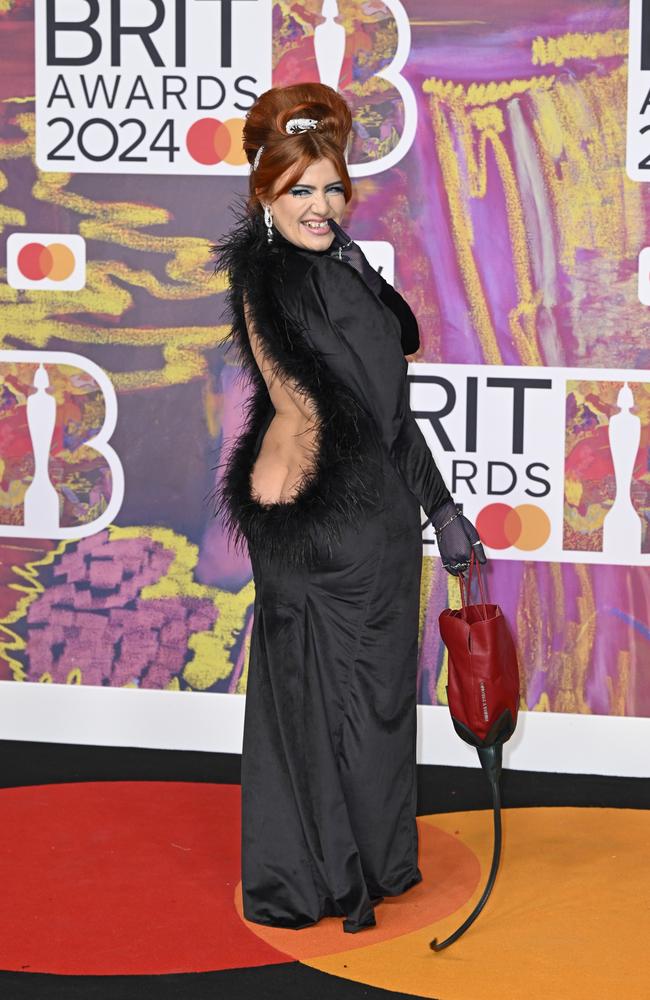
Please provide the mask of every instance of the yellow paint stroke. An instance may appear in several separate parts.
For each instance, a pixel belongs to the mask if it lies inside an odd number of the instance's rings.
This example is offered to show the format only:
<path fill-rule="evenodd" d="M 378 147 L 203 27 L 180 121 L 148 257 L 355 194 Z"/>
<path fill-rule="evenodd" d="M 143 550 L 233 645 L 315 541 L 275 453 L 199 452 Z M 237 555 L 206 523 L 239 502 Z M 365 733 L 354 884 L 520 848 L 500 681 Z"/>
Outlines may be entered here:
<path fill-rule="evenodd" d="M 470 309 L 473 324 L 479 338 L 486 364 L 501 364 L 502 360 L 495 333 L 473 254 L 473 232 L 463 191 L 463 185 L 457 158 L 452 141 L 450 127 L 441 103 L 432 96 L 430 102 L 432 122 L 444 185 L 449 207 L 452 231 L 459 267 Z"/>
<path fill-rule="evenodd" d="M 9 627 L 26 616 L 29 606 L 45 589 L 41 583 L 38 574 L 40 568 L 52 565 L 58 555 L 62 554 L 69 543 L 62 541 L 59 545 L 46 553 L 44 557 L 26 563 L 24 567 L 15 565 L 11 567 L 13 573 L 21 582 L 10 582 L 7 587 L 23 594 L 12 611 L 0 621 L 0 656 L 5 658 L 12 671 L 14 680 L 19 681 L 26 680 L 27 676 L 20 661 L 15 659 L 10 653 L 26 649 L 25 639 Z"/>
<path fill-rule="evenodd" d="M 12 512 L 24 503 L 25 495 L 30 482 L 17 479 L 12 479 L 6 491 L 0 484 L 0 506 L 7 511 Z M 3 477 L 5 464 L 4 460 L 0 459 L 0 479 Z M 15 515 L 8 513 L 0 523 L 12 523 L 7 519 Z"/>
<path fill-rule="evenodd" d="M 188 597 L 211 599 L 219 614 L 211 631 L 192 633 L 187 646 L 195 654 L 183 669 L 183 678 L 194 690 L 204 690 L 231 674 L 233 665 L 229 655 L 240 633 L 245 626 L 247 611 L 254 599 L 254 585 L 252 580 L 236 594 L 198 583 L 194 578 L 194 569 L 198 561 L 199 547 L 170 529 L 161 527 L 130 527 L 111 530 L 111 537 L 140 539 L 144 535 L 161 544 L 165 550 L 174 552 L 174 560 L 164 575 L 154 584 L 142 588 L 140 596 L 142 600 Z M 119 530 L 119 535 L 113 536 L 113 530 Z"/>
<path fill-rule="evenodd" d="M 549 674 L 552 689 L 556 692 L 551 701 L 552 711 L 587 714 L 592 714 L 586 696 L 586 683 L 588 667 L 593 650 L 596 627 L 596 608 L 588 566 L 574 563 L 572 570 L 577 577 L 581 588 L 576 600 L 577 610 L 576 619 L 567 619 L 563 606 L 560 619 L 560 601 L 564 606 L 564 595 L 561 580 L 561 566 L 554 564 L 549 567 L 555 578 L 554 625 L 556 631 L 560 628 L 564 636 L 563 650 L 553 652 Z M 564 629 L 561 628 L 560 621 L 564 621 Z"/>
<path fill-rule="evenodd" d="M 121 260 L 88 262 L 86 288 L 73 292 L 18 291 L 0 284 L 0 302 L 4 307 L 4 329 L 30 346 L 43 349 L 53 336 L 75 343 L 128 344 L 133 346 L 159 344 L 162 352 L 160 369 L 124 372 L 108 372 L 117 389 L 126 390 L 186 383 L 204 376 L 207 370 L 206 352 L 219 344 L 227 334 L 227 328 L 216 321 L 222 319 L 220 307 L 215 313 L 215 324 L 208 327 L 174 327 L 135 330 L 131 328 L 102 327 L 91 321 L 85 324 L 77 322 L 79 315 L 101 313 L 119 318 L 132 306 L 133 298 L 128 286 L 144 289 L 153 298 L 164 301 L 188 301 L 217 295 L 227 287 L 224 275 L 215 276 L 210 267 L 209 238 L 155 235 L 148 231 L 153 227 L 167 225 L 172 217 L 167 210 L 154 205 L 95 201 L 68 189 L 73 175 L 66 173 L 42 172 L 38 171 L 32 193 L 35 199 L 60 207 L 80 217 L 77 230 L 84 238 L 165 256 L 165 280 L 155 276 L 150 269 L 133 268 Z M 6 142 L 0 148 L 0 155 L 6 158 L 31 157 L 34 146 L 34 113 L 21 112 L 15 116 L 15 124 L 22 128 L 25 138 Z M 27 225 L 24 216 L 10 215 L 4 222 L 16 225 Z M 65 323 L 66 314 L 75 316 L 75 322 Z"/>
<path fill-rule="evenodd" d="M 467 110 L 465 101 L 455 97 L 448 102 L 448 112 L 463 150 L 467 173 L 467 190 L 463 192 L 461 176 L 441 103 L 432 97 L 430 101 L 438 145 L 439 157 L 449 201 L 453 235 L 460 267 L 475 326 L 487 363 L 501 363 L 501 357 L 473 252 L 473 234 L 469 210 L 469 198 L 485 198 L 487 191 L 487 142 L 491 144 L 503 187 L 512 253 L 511 258 L 518 301 L 509 316 L 510 331 L 522 363 L 528 365 L 541 365 L 542 358 L 537 345 L 536 322 L 537 311 L 541 303 L 541 292 L 533 290 L 532 271 L 523 210 L 514 171 L 507 151 L 500 137 L 505 129 L 502 110 L 495 106 L 483 106 Z"/>
<path fill-rule="evenodd" d="M 523 208 L 514 171 L 507 151 L 499 135 L 503 127 L 497 131 L 490 122 L 485 127 L 485 138 L 490 140 L 503 187 L 511 246 L 513 271 L 519 304 L 509 314 L 510 330 L 522 364 L 539 366 L 544 362 L 537 346 L 536 331 L 536 315 L 542 299 L 541 292 L 534 292 L 532 285 L 532 268 L 528 246 Z"/>
<path fill-rule="evenodd" d="M 559 262 L 570 273 L 575 274 L 578 250 L 593 250 L 614 264 L 637 253 L 644 241 L 642 201 L 642 186 L 630 181 L 623 168 L 625 149 L 625 116 L 619 110 L 625 107 L 627 68 L 623 65 L 612 70 L 608 76 L 590 73 L 577 82 L 558 82 L 552 92 L 540 91 L 530 95 L 535 111 L 533 126 L 537 140 L 539 160 L 550 196 L 558 241 Z M 576 323 L 580 327 L 580 316 L 576 315 Z"/>
<path fill-rule="evenodd" d="M 525 664 L 534 664 L 544 669 L 549 660 L 548 652 L 552 645 L 552 637 L 549 620 L 542 615 L 543 602 L 540 596 L 535 564 L 526 562 L 524 566 L 519 600 L 517 606 L 514 636 L 520 665 L 520 694 L 523 705 L 527 705 L 527 689 Z"/>
<path fill-rule="evenodd" d="M 472 24 L 483 24 L 488 23 L 482 20 L 473 19 L 451 20 L 431 20 L 409 19 L 410 26 L 439 26 L 443 27 L 448 26 L 460 26 Z"/>
<path fill-rule="evenodd" d="M 631 675 L 629 650 L 619 650 L 617 656 L 617 663 L 614 678 L 611 674 L 607 674 L 606 681 L 610 697 L 608 715 L 627 716 L 627 695 L 630 688 L 630 679 Z"/>
<path fill-rule="evenodd" d="M 218 612 L 212 630 L 192 633 L 187 644 L 194 654 L 183 670 L 183 677 L 193 689 L 204 690 L 231 673 L 233 665 L 230 655 L 245 625 L 254 596 L 254 582 L 250 581 L 236 594 L 196 582 L 194 572 L 198 557 L 198 546 L 170 529 L 156 526 L 133 526 L 122 528 L 113 525 L 108 528 L 109 541 L 150 539 L 174 554 L 173 560 L 163 577 L 154 584 L 142 588 L 139 596 L 144 600 L 183 598 L 196 598 L 210 601 Z M 38 574 L 45 567 L 50 566 L 76 542 L 64 540 L 41 558 L 28 563 L 23 567 L 15 566 L 11 568 L 18 581 L 8 584 L 10 588 L 21 592 L 22 596 L 13 611 L 0 621 L 0 655 L 6 659 L 16 681 L 27 681 L 28 677 L 21 662 L 11 654 L 26 650 L 25 639 L 10 627 L 27 616 L 29 606 L 45 591 Z M 70 673 L 66 683 L 81 683 L 75 674 Z M 178 680 L 173 678 L 168 687 L 175 690 L 179 688 Z M 40 681 L 52 682 L 51 676 L 43 674 Z"/>
<path fill-rule="evenodd" d="M 576 508 L 580 504 L 583 492 L 583 485 L 580 480 L 573 478 L 571 474 L 567 474 L 565 477 L 565 499 L 569 507 Z"/>
<path fill-rule="evenodd" d="M 212 374 L 208 371 L 202 385 L 202 400 L 205 423 L 209 437 L 212 439 L 216 438 L 221 426 L 221 418 L 224 406 L 224 394 L 217 385 L 215 389 L 215 380 Z"/>
<path fill-rule="evenodd" d="M 470 199 L 487 197 L 486 145 L 490 142 L 502 185 L 511 246 L 513 275 L 517 291 L 517 304 L 508 316 L 511 335 L 523 364 L 542 364 L 537 337 L 537 315 L 543 303 L 543 291 L 534 287 L 525 216 L 514 169 L 508 149 L 503 113 L 509 100 L 525 94 L 533 112 L 532 129 L 549 198 L 549 221 L 558 237 L 558 261 L 568 273 L 577 274 L 579 251 L 586 249 L 598 251 L 598 266 L 618 266 L 619 260 L 634 256 L 644 241 L 641 187 L 628 179 L 623 168 L 625 144 L 625 116 L 619 113 L 626 100 L 626 67 L 623 61 L 605 75 L 593 72 L 578 80 L 548 76 L 467 86 L 433 77 L 425 81 L 422 89 L 429 95 L 432 121 L 449 206 L 453 241 L 473 321 L 487 363 L 499 363 L 499 351 L 473 254 L 473 235 L 469 210 Z M 615 32 L 600 36 L 582 36 L 590 52 L 620 54 L 622 35 Z M 581 331 L 581 301 L 578 295 L 573 302 L 575 330 Z M 463 155 L 459 156 L 451 141 L 452 129 Z M 567 42 L 563 52 L 580 51 Z"/>
<path fill-rule="evenodd" d="M 578 508 L 572 506 L 567 502 L 564 507 L 564 521 L 569 528 L 582 535 L 589 535 L 601 529 L 612 501 L 600 502 L 587 504 L 585 513 L 581 514 Z"/>
<path fill-rule="evenodd" d="M 183 384 L 205 375 L 208 365 L 205 353 L 223 341 L 229 331 L 228 325 L 142 328 L 125 326 L 105 327 L 83 325 L 51 318 L 54 311 L 59 315 L 99 311 L 119 316 L 131 301 L 130 295 L 102 278 L 98 283 L 96 277 L 104 271 L 105 265 L 90 265 L 87 288 L 79 292 L 20 292 L 0 283 L 0 303 L 3 313 L 5 335 L 0 334 L 0 347 L 10 347 L 7 338 L 18 338 L 29 346 L 42 350 L 54 336 L 78 344 L 145 346 L 160 346 L 163 364 L 159 369 L 121 372 L 108 372 L 117 390 L 125 390 Z M 112 309 L 106 299 L 102 302 L 97 293 L 98 284 L 110 289 Z"/>
<path fill-rule="evenodd" d="M 554 37 L 543 38 L 539 36 L 532 41 L 531 52 L 533 65 L 549 65 L 562 66 L 567 60 L 578 59 L 588 59 L 593 60 L 617 56 L 628 57 L 628 31 L 624 29 L 613 29 L 606 32 L 584 33 L 570 33 Z"/>
<path fill-rule="evenodd" d="M 427 610 L 430 604 L 432 591 L 434 580 L 434 565 L 435 561 L 432 557 L 426 558 L 422 559 L 422 567 L 420 587 L 419 623 L 418 625 L 420 638 L 424 630 L 427 614 Z"/>
<path fill-rule="evenodd" d="M 543 690 L 531 710 L 591 714 L 586 692 L 587 674 L 594 646 L 597 614 L 588 567 L 578 564 L 573 565 L 568 572 L 574 572 L 580 585 L 580 591 L 576 600 L 577 610 L 575 618 L 568 618 L 567 614 L 563 572 L 563 567 L 557 564 L 549 564 L 552 595 L 540 594 L 535 564 L 526 562 L 517 611 L 515 632 L 523 682 L 525 664 L 535 665 L 545 676 Z M 554 641 L 559 635 L 563 637 L 562 649 L 554 649 Z M 542 615 L 542 609 L 548 603 L 552 612 L 548 615 Z"/>
<path fill-rule="evenodd" d="M 34 154 L 34 112 L 23 112 L 7 123 L 23 128 L 23 137 L 0 139 L 0 159 L 7 160 L 13 160 L 25 157 L 32 159 Z"/>
<path fill-rule="evenodd" d="M 0 203 L 0 232 L 3 232 L 6 226 L 18 227 L 26 224 L 26 218 L 24 212 L 18 209 Z M 6 190 L 8 183 L 6 174 L 0 170 L 0 193 Z"/>
<path fill-rule="evenodd" d="M 499 101 L 507 101 L 514 97 L 523 95 L 530 91 L 550 89 L 555 81 L 555 76 L 549 75 L 514 80 L 484 83 L 479 84 L 473 83 L 466 87 L 462 84 L 451 81 L 444 81 L 436 77 L 432 77 L 425 80 L 422 85 L 423 92 L 434 96 L 443 101 L 472 108 L 493 104 Z"/>
<path fill-rule="evenodd" d="M 245 637 L 243 654 L 244 658 L 244 664 L 242 672 L 236 687 L 235 693 L 240 694 L 245 694 L 247 686 L 248 675 L 250 664 L 250 655 L 251 633 L 250 630 Z"/>
<path fill-rule="evenodd" d="M 443 643 L 442 647 L 443 655 L 439 676 L 436 683 L 436 702 L 440 705 L 448 705 L 448 699 L 447 690 L 449 667 L 449 659 L 447 647 Z"/>
<path fill-rule="evenodd" d="M 254 599 L 254 584 L 252 580 L 235 595 L 225 591 L 217 591 L 218 599 L 214 602 L 220 613 L 211 632 L 195 633 L 189 637 L 188 647 L 194 654 L 183 670 L 183 678 L 194 690 L 205 690 L 218 681 L 227 678 L 232 671 L 233 664 L 230 654 L 234 644 L 245 627 L 247 612 Z M 249 656 L 250 636 L 247 635 L 244 648 L 245 666 L 244 671 L 238 682 L 236 693 L 245 693 Z"/>

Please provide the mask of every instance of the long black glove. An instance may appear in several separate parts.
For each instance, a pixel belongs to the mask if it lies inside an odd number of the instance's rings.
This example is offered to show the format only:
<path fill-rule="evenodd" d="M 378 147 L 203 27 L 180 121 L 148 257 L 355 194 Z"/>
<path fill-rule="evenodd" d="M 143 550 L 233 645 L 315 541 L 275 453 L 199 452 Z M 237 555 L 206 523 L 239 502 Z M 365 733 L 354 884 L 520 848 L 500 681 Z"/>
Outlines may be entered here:
<path fill-rule="evenodd" d="M 486 563 L 486 557 L 477 531 L 472 523 L 460 512 L 460 508 L 450 501 L 438 508 L 430 518 L 435 530 L 443 565 L 448 572 L 456 576 L 468 568 L 471 553 L 473 549 L 480 563 Z M 357 270 L 371 290 L 379 297 L 383 282 L 378 272 L 374 270 L 360 248 L 333 219 L 329 219 L 329 223 L 335 235 L 328 254 L 336 259 L 345 261 Z"/>
<path fill-rule="evenodd" d="M 468 568 L 472 550 L 482 565 L 487 561 L 477 530 L 469 519 L 463 515 L 459 506 L 452 502 L 446 502 L 429 517 L 435 530 L 440 555 L 445 569 L 451 574 L 457 576 Z"/>
<path fill-rule="evenodd" d="M 330 247 L 329 255 L 336 258 L 347 262 L 361 275 L 370 289 L 379 296 L 382 286 L 381 276 L 370 264 L 361 249 L 342 228 L 333 219 L 329 219 L 329 224 L 335 235 L 334 239 Z"/>

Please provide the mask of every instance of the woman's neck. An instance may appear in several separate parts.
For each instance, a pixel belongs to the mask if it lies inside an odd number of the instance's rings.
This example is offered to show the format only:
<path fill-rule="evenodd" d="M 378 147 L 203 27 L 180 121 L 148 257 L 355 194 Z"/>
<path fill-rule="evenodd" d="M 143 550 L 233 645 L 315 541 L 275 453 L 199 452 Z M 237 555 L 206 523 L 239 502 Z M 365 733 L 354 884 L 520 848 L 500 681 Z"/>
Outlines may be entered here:
<path fill-rule="evenodd" d="M 273 225 L 273 242 L 277 245 L 295 250 L 300 251 L 319 256 L 328 255 L 330 252 L 330 248 L 322 250 L 312 249 L 311 248 L 296 244 L 289 240 L 281 234 L 275 225 Z"/>

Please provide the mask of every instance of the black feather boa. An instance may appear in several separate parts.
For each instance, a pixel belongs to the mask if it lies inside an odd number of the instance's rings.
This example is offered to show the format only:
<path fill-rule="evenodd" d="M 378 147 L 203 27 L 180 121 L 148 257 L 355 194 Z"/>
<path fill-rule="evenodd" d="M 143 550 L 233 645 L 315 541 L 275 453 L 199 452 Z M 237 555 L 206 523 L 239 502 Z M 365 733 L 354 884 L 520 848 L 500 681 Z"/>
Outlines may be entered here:
<path fill-rule="evenodd" d="M 227 304 L 232 322 L 227 348 L 237 349 L 237 362 L 253 388 L 244 405 L 243 430 L 230 451 L 222 477 L 214 492 L 215 515 L 222 519 L 228 539 L 241 551 L 246 540 L 251 556 L 288 568 L 313 567 L 329 557 L 347 526 L 360 526 L 368 513 L 382 508 L 381 460 L 374 421 L 350 390 L 332 375 L 319 353 L 309 346 L 295 320 L 283 308 L 283 275 L 294 251 L 267 243 L 265 227 L 260 216 L 242 213 L 233 229 L 212 249 L 216 259 L 216 270 L 228 274 Z M 248 337 L 243 308 L 243 290 L 274 374 L 289 378 L 314 401 L 317 416 L 318 438 L 315 467 L 303 476 L 293 500 L 262 504 L 252 497 L 250 476 L 264 433 L 274 413 L 265 382 L 257 366 Z"/>

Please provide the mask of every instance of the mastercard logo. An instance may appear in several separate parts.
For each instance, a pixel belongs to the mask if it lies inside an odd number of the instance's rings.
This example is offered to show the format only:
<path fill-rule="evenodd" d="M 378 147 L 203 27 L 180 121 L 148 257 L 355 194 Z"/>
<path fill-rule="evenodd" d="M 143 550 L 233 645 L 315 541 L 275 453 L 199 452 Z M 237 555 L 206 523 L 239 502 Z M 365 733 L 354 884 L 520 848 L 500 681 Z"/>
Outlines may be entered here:
<path fill-rule="evenodd" d="M 186 137 L 186 146 L 189 154 L 196 162 L 208 166 L 212 166 L 222 162 L 235 166 L 239 166 L 247 163 L 247 158 L 242 146 L 242 131 L 245 119 L 239 118 L 233 118 L 222 122 L 213 118 L 202 118 L 193 123 L 188 130 Z"/>
<path fill-rule="evenodd" d="M 513 507 L 504 503 L 494 503 L 482 508 L 476 519 L 476 527 L 482 541 L 491 548 L 499 550 L 513 546 L 524 551 L 532 551 L 544 545 L 550 536 L 551 524 L 548 515 L 539 507 L 532 504 L 523 504 Z"/>
<path fill-rule="evenodd" d="M 79 290 L 84 287 L 86 278 L 86 247 L 84 238 L 77 234 L 68 234 L 33 232 L 15 232 L 8 236 L 6 248 L 7 272 L 7 282 L 12 288 L 39 291 L 60 291 Z"/>
<path fill-rule="evenodd" d="M 53 281 L 64 281 L 72 275 L 76 263 L 74 254 L 70 248 L 62 243 L 54 243 L 46 245 L 38 242 L 29 242 L 19 251 L 16 258 L 16 263 L 19 273 L 25 278 L 31 281 L 38 281 L 46 278 Z"/>

